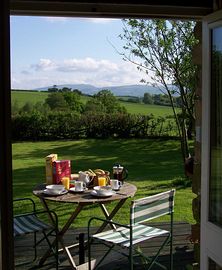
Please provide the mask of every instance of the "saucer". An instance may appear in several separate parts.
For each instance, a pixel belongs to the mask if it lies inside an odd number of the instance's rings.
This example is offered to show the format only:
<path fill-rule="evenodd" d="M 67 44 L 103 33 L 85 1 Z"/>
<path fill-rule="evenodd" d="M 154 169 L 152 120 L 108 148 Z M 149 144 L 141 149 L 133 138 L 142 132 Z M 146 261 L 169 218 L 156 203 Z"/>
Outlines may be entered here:
<path fill-rule="evenodd" d="M 113 195 L 114 194 L 116 194 L 112 191 L 109 191 L 108 193 L 108 190 L 106 194 L 102 193 L 104 194 L 100 194 L 95 191 L 97 190 L 93 190 L 89 193 L 93 196 L 98 197 L 109 197 Z"/>
<path fill-rule="evenodd" d="M 107 196 L 111 196 L 112 194 L 112 190 L 110 186 L 95 186 L 93 189 L 96 191 L 97 195 L 102 197 Z"/>
<path fill-rule="evenodd" d="M 52 193 L 52 191 L 48 189 L 44 189 L 46 190 L 43 190 L 43 194 L 53 196 L 60 196 L 65 194 L 69 191 L 65 189 L 59 193 Z"/>
<path fill-rule="evenodd" d="M 70 192 L 77 193 L 82 193 L 86 191 L 87 190 L 89 189 L 86 188 L 82 189 L 84 190 L 78 191 L 80 190 L 75 190 L 75 187 L 73 187 L 69 189 Z"/>

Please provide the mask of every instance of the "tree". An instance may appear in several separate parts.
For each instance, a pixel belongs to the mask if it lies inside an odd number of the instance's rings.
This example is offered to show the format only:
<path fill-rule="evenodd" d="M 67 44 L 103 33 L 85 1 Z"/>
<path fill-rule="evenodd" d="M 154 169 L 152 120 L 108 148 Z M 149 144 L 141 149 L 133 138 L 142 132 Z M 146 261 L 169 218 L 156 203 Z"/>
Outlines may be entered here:
<path fill-rule="evenodd" d="M 153 104 L 153 100 L 152 96 L 148 93 L 144 93 L 143 102 L 146 104 Z"/>
<path fill-rule="evenodd" d="M 80 99 L 80 97 L 78 94 L 71 92 L 66 91 L 64 92 L 53 92 L 49 94 L 47 100 L 46 98 L 45 104 L 47 105 L 53 110 L 68 111 L 66 110 L 74 111 L 80 113 L 83 111 L 83 104 Z"/>
<path fill-rule="evenodd" d="M 77 89 L 73 89 L 73 91 L 72 89 L 73 93 L 78 93 L 76 94 L 82 95 L 82 92 L 81 91 Z"/>
<path fill-rule="evenodd" d="M 121 106 L 117 98 L 113 95 L 111 91 L 105 89 L 98 92 L 98 93 L 93 96 L 93 98 L 95 98 L 97 102 L 102 103 L 105 108 L 105 112 L 108 113 L 122 112 L 126 112 L 126 111 L 125 107 Z"/>
<path fill-rule="evenodd" d="M 43 114 L 47 114 L 50 110 L 49 105 L 48 105 L 44 102 L 39 101 L 35 103 L 33 109 L 35 110 L 33 111 L 40 112 Z"/>
<path fill-rule="evenodd" d="M 80 95 L 74 92 L 63 92 L 62 94 L 67 104 L 69 109 L 73 111 L 80 112 L 82 112 L 83 108 L 83 103 L 81 102 Z"/>
<path fill-rule="evenodd" d="M 98 94 L 93 95 L 93 98 L 87 101 L 86 105 L 85 106 L 85 112 L 93 111 L 94 112 L 111 113 L 115 113 L 119 112 L 122 113 L 126 113 L 126 111 L 125 107 L 120 105 L 119 100 L 108 90 L 102 90 L 97 93 Z"/>
<path fill-rule="evenodd" d="M 67 108 L 67 104 L 62 94 L 63 93 L 57 92 L 53 92 L 49 94 L 45 101 L 45 102 L 53 111 L 54 109 L 61 110 L 66 110 Z"/>
<path fill-rule="evenodd" d="M 71 92 L 72 88 L 64 87 L 61 89 L 58 90 L 61 92 Z"/>
<path fill-rule="evenodd" d="M 178 130 L 179 137 L 180 137 L 183 160 L 190 155 L 187 134 L 191 134 L 191 129 L 193 130 L 195 121 L 194 110 L 195 89 L 197 76 L 197 68 L 192 61 L 192 49 L 199 42 L 195 39 L 194 32 L 195 23 L 191 21 L 168 21 L 160 19 L 151 20 L 139 19 L 129 19 L 124 20 L 123 33 L 119 37 L 126 43 L 123 47 L 124 51 L 122 54 L 125 60 L 135 64 L 139 71 L 143 71 L 147 77 L 142 79 L 143 82 L 148 83 L 151 77 L 154 86 L 158 87 L 163 93 L 168 95 L 173 111 Z M 178 102 L 174 103 L 177 95 L 181 98 L 181 108 L 180 112 L 175 108 Z"/>
<path fill-rule="evenodd" d="M 58 92 L 59 90 L 56 85 L 52 85 L 54 86 L 50 88 L 48 88 L 48 92 Z"/>
<path fill-rule="evenodd" d="M 84 111 L 87 113 L 89 112 L 90 113 L 105 113 L 106 111 L 106 109 L 104 105 L 99 101 L 95 98 L 90 98 L 92 99 L 89 99 L 86 103 Z"/>
<path fill-rule="evenodd" d="M 153 98 L 154 104 L 159 105 L 167 106 L 171 106 L 169 96 L 165 94 L 164 95 L 162 94 L 157 94 L 153 96 Z M 178 106 L 176 98 L 174 98 L 174 106 Z"/>

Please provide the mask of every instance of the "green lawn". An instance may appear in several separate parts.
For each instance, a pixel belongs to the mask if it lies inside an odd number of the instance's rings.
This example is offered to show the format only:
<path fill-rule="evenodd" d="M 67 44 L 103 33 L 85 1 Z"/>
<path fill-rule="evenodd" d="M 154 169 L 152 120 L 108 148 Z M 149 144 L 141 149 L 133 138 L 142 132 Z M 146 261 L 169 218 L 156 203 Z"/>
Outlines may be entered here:
<path fill-rule="evenodd" d="M 83 170 L 100 168 L 111 171 L 112 165 L 116 162 L 122 163 L 129 171 L 129 176 L 128 181 L 136 185 L 138 189 L 135 198 L 139 198 L 169 189 L 173 187 L 177 189 L 176 195 L 175 220 L 182 221 L 194 222 L 191 207 L 194 196 L 190 187 L 186 187 L 184 183 L 186 183 L 183 178 L 183 168 L 181 160 L 179 141 L 143 140 L 130 139 L 132 140 L 90 140 L 68 141 L 34 142 L 15 143 L 12 145 L 13 153 L 13 187 L 14 197 L 28 197 L 32 196 L 32 189 L 36 184 L 45 182 L 45 156 L 51 153 L 57 153 L 60 159 L 70 159 L 72 162 L 72 172 L 74 173 Z M 76 226 L 86 226 L 87 222 L 91 215 L 100 216 L 100 209 L 96 206 L 90 206 L 87 211 L 82 212 L 76 222 Z M 70 204 L 57 204 L 53 203 L 51 207 L 58 212 L 59 216 L 60 224 L 64 223 L 73 206 Z M 118 221 L 124 222 L 128 222 L 129 206 L 130 201 L 121 209 L 121 211 L 118 216 Z M 33 198 L 37 201 L 39 199 Z"/>
<path fill-rule="evenodd" d="M 120 101 L 121 105 L 125 107 L 129 113 L 134 114 L 142 114 L 144 115 L 151 114 L 151 113 L 156 116 L 160 116 L 173 115 L 172 107 L 155 105 L 146 104 L 134 103 Z"/>
<path fill-rule="evenodd" d="M 129 113 L 136 114 L 153 114 L 156 116 L 172 115 L 173 113 L 171 107 L 163 106 L 152 105 L 142 104 L 136 103 L 124 102 L 120 101 L 121 105 L 125 107 Z M 48 92 L 44 92 L 24 91 L 11 91 L 11 98 L 12 102 L 17 101 L 19 107 L 21 107 L 27 102 L 35 103 L 38 102 L 44 102 L 48 95 Z M 91 97 L 85 96 L 81 96 L 81 101 L 85 104 L 90 98 Z"/>

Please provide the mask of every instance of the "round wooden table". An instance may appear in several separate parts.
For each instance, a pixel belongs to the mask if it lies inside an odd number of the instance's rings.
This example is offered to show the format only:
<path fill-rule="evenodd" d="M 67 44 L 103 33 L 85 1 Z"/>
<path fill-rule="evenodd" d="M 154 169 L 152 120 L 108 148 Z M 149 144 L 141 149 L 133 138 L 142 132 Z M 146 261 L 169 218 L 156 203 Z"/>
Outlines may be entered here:
<path fill-rule="evenodd" d="M 63 237 L 66 232 L 82 210 L 85 206 L 93 204 L 98 204 L 100 207 L 106 219 L 111 221 L 116 214 L 121 208 L 127 199 L 133 197 L 137 190 L 136 186 L 130 183 L 124 182 L 123 186 L 121 186 L 120 190 L 114 192 L 113 196 L 105 197 L 99 197 L 92 195 L 92 189 L 87 190 L 82 193 L 76 193 L 69 191 L 66 194 L 57 196 L 51 196 L 44 194 L 44 190 L 46 186 L 45 184 L 37 185 L 33 190 L 33 194 L 38 197 L 46 210 L 49 211 L 49 207 L 48 202 L 53 201 L 63 203 L 72 203 L 76 205 L 73 209 L 72 213 L 63 227 L 58 233 L 59 241 L 62 245 L 63 250 L 67 255 L 70 263 L 73 269 L 78 269 L 69 251 L 70 247 L 66 247 L 64 244 Z M 115 201 L 117 202 L 112 211 L 109 213 L 105 206 L 105 204 Z M 40 261 L 40 265 L 43 264 L 46 259 L 50 253 L 50 249 L 42 258 Z M 103 231 L 107 225 L 107 222 L 104 222 L 99 228 L 96 233 Z M 115 229 L 115 224 L 110 226 Z"/>
<path fill-rule="evenodd" d="M 43 192 L 46 186 L 47 185 L 43 184 L 36 186 L 33 190 L 33 194 L 39 197 L 40 198 L 44 198 L 44 200 L 55 201 L 57 202 L 82 204 L 87 205 L 97 203 L 107 203 L 112 201 L 121 200 L 124 198 L 129 198 L 134 196 L 137 189 L 135 185 L 125 182 L 118 191 L 114 191 L 113 195 L 109 197 L 100 197 L 91 195 L 93 189 L 89 189 L 81 193 L 75 193 L 71 191 L 63 195 L 56 196 L 52 196 L 44 194 Z"/>

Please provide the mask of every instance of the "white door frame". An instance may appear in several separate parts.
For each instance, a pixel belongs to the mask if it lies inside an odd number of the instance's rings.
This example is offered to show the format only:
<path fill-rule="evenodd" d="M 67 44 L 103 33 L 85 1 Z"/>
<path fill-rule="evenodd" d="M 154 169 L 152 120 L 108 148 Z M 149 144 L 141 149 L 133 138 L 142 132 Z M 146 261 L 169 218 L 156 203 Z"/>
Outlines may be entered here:
<path fill-rule="evenodd" d="M 208 221 L 209 205 L 209 187 L 210 165 L 210 102 L 211 74 L 210 69 L 211 65 L 210 50 L 210 30 L 215 27 L 222 26 L 222 9 L 204 18 L 203 23 L 203 56 L 202 99 L 202 156 L 201 160 L 202 165 L 201 172 L 201 230 L 200 263 L 200 270 L 209 270 L 208 259 L 210 258 L 222 267 L 222 229 L 214 224 Z"/>

